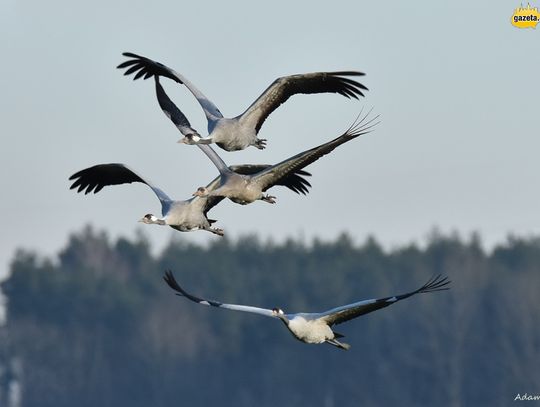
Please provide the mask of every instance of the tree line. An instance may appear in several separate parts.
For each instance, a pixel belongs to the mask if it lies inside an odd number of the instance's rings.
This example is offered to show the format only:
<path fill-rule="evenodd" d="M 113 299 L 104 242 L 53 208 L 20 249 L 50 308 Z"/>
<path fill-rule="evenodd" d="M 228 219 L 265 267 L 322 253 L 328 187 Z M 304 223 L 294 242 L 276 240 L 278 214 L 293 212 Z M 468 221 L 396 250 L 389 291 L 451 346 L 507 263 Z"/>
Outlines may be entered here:
<path fill-rule="evenodd" d="M 52 259 L 24 249 L 15 252 L 8 279 L 0 285 L 6 300 L 6 322 L 0 329 L 0 404 L 12 407 L 19 395 L 21 406 L 176 406 L 187 405 L 254 406 L 377 406 L 394 404 L 416 406 L 449 405 L 509 405 L 518 394 L 538 392 L 540 380 L 540 301 L 540 239 L 511 237 L 487 253 L 476 234 L 469 238 L 433 233 L 426 246 L 411 244 L 385 251 L 373 237 L 356 246 L 346 233 L 331 243 L 315 240 L 308 244 L 294 239 L 278 244 L 248 236 L 235 240 L 217 239 L 207 246 L 191 244 L 188 237 L 172 241 L 159 255 L 152 255 L 150 244 L 143 235 L 113 240 L 104 232 L 88 227 L 70 237 L 66 247 Z M 415 290 L 436 273 L 449 276 L 453 287 L 448 291 L 416 296 L 338 327 L 352 347 L 347 353 L 328 345 L 307 345 L 295 340 L 278 320 L 200 306 L 175 295 L 161 280 L 165 269 L 172 269 L 180 283 L 189 291 L 206 298 L 267 308 L 280 307 L 287 312 L 317 312 L 363 299 L 383 297 Z"/>

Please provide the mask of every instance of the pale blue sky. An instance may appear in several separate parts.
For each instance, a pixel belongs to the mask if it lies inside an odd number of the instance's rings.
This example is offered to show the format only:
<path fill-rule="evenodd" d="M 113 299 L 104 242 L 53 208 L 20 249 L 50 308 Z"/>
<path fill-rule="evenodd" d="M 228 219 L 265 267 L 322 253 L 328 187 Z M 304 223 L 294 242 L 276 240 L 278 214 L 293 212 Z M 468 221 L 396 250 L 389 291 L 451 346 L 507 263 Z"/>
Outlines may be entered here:
<path fill-rule="evenodd" d="M 276 187 L 277 206 L 257 202 L 244 208 L 226 201 L 210 213 L 232 238 L 249 232 L 280 240 L 287 236 L 332 238 L 346 230 L 359 242 L 372 233 L 389 247 L 415 240 L 421 242 L 433 226 L 466 234 L 478 230 L 488 246 L 503 240 L 509 232 L 526 235 L 540 232 L 540 160 L 538 80 L 540 69 L 540 29 L 519 30 L 510 25 L 510 17 L 518 2 L 393 2 L 316 2 L 257 2 L 103 1 L 88 2 L 3 0 L 0 4 L 0 96 L 2 147 L 0 151 L 2 197 L 0 210 L 3 215 L 0 251 L 0 275 L 4 274 L 16 246 L 53 254 L 65 244 L 67 236 L 89 223 L 110 231 L 111 236 L 131 235 L 140 226 L 158 249 L 174 235 L 197 242 L 219 238 L 202 232 L 183 234 L 158 226 L 137 224 L 138 218 L 149 212 L 159 212 L 159 202 L 143 184 L 107 188 L 97 195 L 83 196 L 70 192 L 67 178 L 78 170 L 99 163 L 124 162 L 178 199 L 188 198 L 193 190 L 215 176 L 216 170 L 197 148 L 174 143 L 181 136 L 162 114 L 155 101 L 152 81 L 132 82 L 115 69 L 123 51 L 132 51 L 163 62 L 189 78 L 230 117 L 240 113 L 278 76 L 319 70 L 361 70 L 368 74 L 361 81 L 371 89 L 360 103 L 334 95 L 295 96 L 267 119 L 259 136 L 268 139 L 268 149 L 221 154 L 227 163 L 274 163 L 333 138 L 347 128 L 362 107 L 373 107 L 383 121 L 373 133 L 347 144 L 308 168 L 313 175 L 311 192 L 306 198 Z M 206 121 L 198 105 L 185 88 L 163 80 L 169 94 L 201 132 L 206 131 Z"/>

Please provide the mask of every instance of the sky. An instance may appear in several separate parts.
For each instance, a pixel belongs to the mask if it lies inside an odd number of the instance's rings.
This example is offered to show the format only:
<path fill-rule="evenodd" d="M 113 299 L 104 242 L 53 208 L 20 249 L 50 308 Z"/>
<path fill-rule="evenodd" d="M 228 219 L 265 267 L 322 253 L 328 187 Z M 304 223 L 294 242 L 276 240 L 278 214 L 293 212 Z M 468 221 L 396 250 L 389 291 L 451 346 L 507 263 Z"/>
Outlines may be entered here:
<path fill-rule="evenodd" d="M 135 1 L 95 2 L 4 0 L 0 4 L 0 97 L 2 146 L 0 153 L 2 231 L 0 235 L 0 276 L 5 276 L 17 247 L 53 256 L 65 245 L 69 236 L 89 224 L 115 238 L 142 230 L 158 251 L 173 237 L 200 243 L 220 238 L 205 232 L 180 233 L 168 228 L 136 222 L 146 213 L 160 213 L 160 204 L 151 191 L 142 184 L 108 187 L 98 194 L 85 196 L 69 190 L 68 176 L 94 164 L 116 162 L 125 163 L 173 197 L 186 200 L 197 187 L 213 179 L 217 170 L 196 147 L 177 144 L 180 134 L 157 107 L 152 81 L 133 81 L 114 68 L 125 59 L 120 53 L 130 51 L 164 63 L 187 77 L 217 105 L 226 117 L 242 113 L 276 77 L 315 71 L 357 70 L 367 73 L 361 80 L 370 90 L 360 102 L 332 94 L 294 96 L 268 118 L 258 135 L 268 140 L 267 150 L 218 151 L 228 164 L 255 163 L 273 164 L 336 137 L 348 128 L 362 108 L 372 108 L 382 121 L 373 132 L 346 144 L 307 168 L 312 174 L 310 195 L 301 197 L 281 187 L 270 190 L 279 202 L 273 206 L 260 201 L 244 207 L 225 201 L 209 213 L 231 238 L 253 233 L 278 242 L 288 237 L 333 239 L 345 230 L 359 243 L 372 234 L 387 248 L 423 241 L 434 226 L 444 232 L 457 231 L 465 237 L 477 230 L 488 248 L 514 234 L 526 236 L 540 233 L 540 156 L 538 78 L 540 70 L 540 29 L 517 29 L 509 21 L 517 2 L 459 1 L 449 2 L 329 2 L 313 1 L 237 2 Z M 206 119 L 188 90 L 172 81 L 162 81 L 169 95 L 201 133 L 206 135 Z"/>

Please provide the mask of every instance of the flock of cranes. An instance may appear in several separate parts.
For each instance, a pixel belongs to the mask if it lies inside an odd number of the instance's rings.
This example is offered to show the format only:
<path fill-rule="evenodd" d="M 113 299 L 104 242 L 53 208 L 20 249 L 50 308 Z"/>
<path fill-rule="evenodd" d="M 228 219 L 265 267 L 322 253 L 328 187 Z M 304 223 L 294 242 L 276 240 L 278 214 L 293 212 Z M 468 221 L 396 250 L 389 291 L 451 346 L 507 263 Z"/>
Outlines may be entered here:
<path fill-rule="evenodd" d="M 292 156 L 274 165 L 246 164 L 228 166 L 210 145 L 214 144 L 227 151 L 243 150 L 251 146 L 261 149 L 266 148 L 267 140 L 258 138 L 258 134 L 264 122 L 271 113 L 295 94 L 333 93 L 357 100 L 368 89 L 355 79 L 365 74 L 355 71 L 319 72 L 287 76 L 276 79 L 243 113 L 233 118 L 225 118 L 215 104 L 182 75 L 160 63 L 134 53 L 123 53 L 128 60 L 118 65 L 118 69 L 126 69 L 123 75 L 133 75 L 133 80 L 154 78 L 157 101 L 162 110 L 183 135 L 179 142 L 199 147 L 218 170 L 219 175 L 206 185 L 198 187 L 187 200 L 173 200 L 162 190 L 122 163 L 99 164 L 77 172 L 69 178 L 72 182 L 71 188 L 86 194 L 99 192 L 106 186 L 125 184 L 136 182 L 145 184 L 155 193 L 161 204 L 161 217 L 150 213 L 142 217 L 139 221 L 148 224 L 167 225 L 181 232 L 204 230 L 220 236 L 224 235 L 223 229 L 211 226 L 217 221 L 208 218 L 208 212 L 225 198 L 243 206 L 259 200 L 274 204 L 277 198 L 265 192 L 279 184 L 299 194 L 306 194 L 311 185 L 306 178 L 311 175 L 303 169 L 320 158 L 330 153 L 337 147 L 371 131 L 377 124 L 378 116 L 370 117 L 371 110 L 365 113 L 361 111 L 355 121 L 344 133 L 325 143 Z M 296 339 L 306 343 L 327 343 L 346 350 L 350 345 L 338 341 L 343 335 L 333 331 L 332 326 L 387 306 L 416 294 L 447 290 L 450 282 L 446 277 L 436 276 L 417 290 L 400 295 L 378 299 L 366 300 L 338 307 L 322 313 L 306 313 L 286 314 L 280 308 L 266 309 L 250 306 L 230 304 L 199 298 L 185 291 L 177 282 L 171 271 L 167 271 L 163 279 L 177 294 L 199 304 L 238 311 L 254 313 L 280 319 Z M 187 87 L 199 103 L 205 114 L 208 122 L 208 135 L 204 137 L 192 127 L 188 119 L 170 99 L 161 85 L 160 78 L 167 78 Z"/>

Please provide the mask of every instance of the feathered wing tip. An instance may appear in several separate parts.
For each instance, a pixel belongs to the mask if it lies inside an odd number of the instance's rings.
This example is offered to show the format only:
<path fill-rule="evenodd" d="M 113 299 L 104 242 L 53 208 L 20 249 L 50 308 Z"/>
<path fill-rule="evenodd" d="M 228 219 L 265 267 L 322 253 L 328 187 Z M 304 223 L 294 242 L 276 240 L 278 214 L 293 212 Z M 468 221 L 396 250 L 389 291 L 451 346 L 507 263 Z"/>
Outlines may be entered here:
<path fill-rule="evenodd" d="M 211 300 L 206 300 L 202 298 L 197 297 L 185 291 L 177 282 L 171 270 L 166 270 L 163 278 L 169 287 L 176 291 L 176 295 L 182 296 L 194 302 L 205 305 L 210 306 L 219 307 L 222 305 L 220 302 Z"/>
<path fill-rule="evenodd" d="M 171 73 L 168 67 L 158 62 L 136 54 L 128 52 L 124 52 L 122 55 L 131 59 L 125 61 L 117 66 L 117 69 L 123 69 L 127 68 L 123 75 L 128 76 L 136 72 L 132 80 L 136 80 L 142 77 L 145 80 L 155 75 L 167 77 L 177 82 L 182 83 L 182 81 Z"/>
<path fill-rule="evenodd" d="M 148 69 L 144 62 L 148 62 L 146 58 L 135 54 L 129 53 L 123 53 L 124 56 L 130 57 L 136 59 L 131 59 L 122 63 L 117 66 L 117 69 L 121 69 L 128 68 L 124 73 L 125 76 L 129 76 L 133 73 L 136 73 L 133 78 L 134 81 L 142 77 L 145 80 L 153 76 L 154 76 L 154 72 Z"/>
<path fill-rule="evenodd" d="M 367 75 L 363 72 L 355 71 L 333 71 L 335 72 L 330 72 L 330 74 L 338 76 L 363 76 Z"/>
<path fill-rule="evenodd" d="M 92 182 L 86 182 L 88 183 L 83 182 L 83 178 L 86 170 L 82 170 L 70 176 L 69 179 L 70 181 L 74 181 L 70 187 L 70 190 L 77 189 L 77 193 L 84 191 L 85 194 L 89 194 L 91 192 L 98 193 L 103 187 L 103 185 L 98 185 L 98 183 L 94 181 Z"/>
<path fill-rule="evenodd" d="M 281 180 L 280 183 L 284 184 L 288 188 L 294 192 L 300 194 L 305 195 L 309 193 L 309 189 L 311 186 L 310 182 L 303 177 L 311 176 L 311 173 L 301 170 L 299 170 L 289 175 Z"/>
<path fill-rule="evenodd" d="M 452 282 L 446 276 L 442 278 L 441 274 L 433 277 L 427 282 L 419 289 L 418 288 L 417 293 L 425 293 L 438 291 L 449 290 L 450 288 L 448 285 Z"/>
<path fill-rule="evenodd" d="M 168 286 L 177 292 L 177 295 L 185 296 L 185 291 L 180 287 L 175 278 L 171 270 L 166 270 L 164 275 L 163 278 L 165 282 L 166 282 Z"/>
<path fill-rule="evenodd" d="M 368 119 L 373 110 L 373 106 L 368 112 L 364 114 L 364 109 L 363 107 L 349 128 L 345 132 L 343 135 L 348 136 L 352 138 L 360 136 L 368 133 L 372 131 L 374 127 L 380 123 L 380 119 L 378 122 L 377 120 L 380 116 L 379 114 L 374 117 Z"/>
<path fill-rule="evenodd" d="M 69 180 L 73 182 L 69 189 L 77 189 L 78 194 L 83 191 L 87 194 L 92 192 L 97 193 L 102 190 L 105 186 L 117 185 L 135 182 L 139 182 L 149 185 L 142 178 L 124 165 L 119 163 L 110 163 L 108 164 L 100 164 L 89 167 L 79 171 L 69 177 Z"/>
<path fill-rule="evenodd" d="M 337 81 L 341 84 L 341 88 L 336 92 L 348 98 L 353 98 L 359 100 L 358 96 L 365 96 L 363 91 L 369 90 L 366 86 L 352 79 L 345 77 L 348 76 L 363 76 L 366 74 L 362 72 L 352 71 L 342 71 L 338 72 L 331 72 L 326 75 L 330 76 L 333 79 Z"/>

